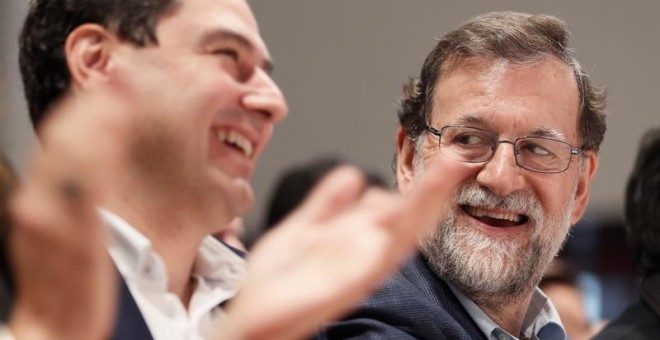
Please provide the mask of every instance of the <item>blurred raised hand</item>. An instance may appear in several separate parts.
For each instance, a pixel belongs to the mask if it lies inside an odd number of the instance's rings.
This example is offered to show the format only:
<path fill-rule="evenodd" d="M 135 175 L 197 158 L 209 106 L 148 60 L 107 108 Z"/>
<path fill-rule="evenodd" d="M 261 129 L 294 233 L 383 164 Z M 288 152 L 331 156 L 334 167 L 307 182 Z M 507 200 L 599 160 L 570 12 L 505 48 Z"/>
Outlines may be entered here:
<path fill-rule="evenodd" d="M 248 260 L 248 278 L 242 290 L 229 306 L 228 316 L 221 324 L 218 339 L 294 339 L 308 336 L 325 323 L 345 313 L 396 269 L 415 248 L 418 240 L 436 221 L 449 194 L 450 171 L 442 171 L 436 162 L 404 197 L 375 188 L 365 189 L 364 179 L 356 169 L 344 166 L 335 170 L 323 179 L 298 210 L 293 213 L 271 232 L 258 242 Z"/>
<path fill-rule="evenodd" d="M 104 232 L 94 205 L 112 184 L 112 174 L 123 149 L 120 143 L 127 117 L 123 115 L 123 111 L 110 97 L 94 97 L 75 104 L 65 103 L 39 129 L 41 148 L 34 156 L 11 202 L 12 228 L 9 241 L 9 254 L 16 290 L 14 304 L 8 326 L 17 339 L 98 339 L 107 338 L 112 328 L 116 299 L 117 282 L 115 270 L 104 246 Z"/>

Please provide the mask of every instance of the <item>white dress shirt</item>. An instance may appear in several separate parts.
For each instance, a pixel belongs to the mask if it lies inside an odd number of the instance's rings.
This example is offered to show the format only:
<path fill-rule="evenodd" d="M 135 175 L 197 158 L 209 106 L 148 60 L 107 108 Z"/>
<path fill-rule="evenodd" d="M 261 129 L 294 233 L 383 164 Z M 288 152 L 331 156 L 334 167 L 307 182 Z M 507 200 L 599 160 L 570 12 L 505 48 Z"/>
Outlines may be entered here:
<path fill-rule="evenodd" d="M 558 313 L 556 309 L 552 303 L 538 287 L 534 291 L 521 328 L 522 339 L 545 340 L 565 340 L 567 337 Z M 447 284 L 482 332 L 491 340 L 517 340 L 518 338 L 510 334 L 500 327 L 476 305 L 473 301 L 463 294 L 452 284 Z"/>
<path fill-rule="evenodd" d="M 110 233 L 109 253 L 128 287 L 139 308 L 154 339 L 193 340 L 211 338 L 216 330 L 217 320 L 225 314 L 218 305 L 233 297 L 239 289 L 246 272 L 245 261 L 231 250 L 211 236 L 207 236 L 200 245 L 191 277 L 197 282 L 187 310 L 176 295 L 167 291 L 167 270 L 162 259 L 152 248 L 150 240 L 118 216 L 106 210 L 100 209 L 101 216 L 109 227 Z"/>

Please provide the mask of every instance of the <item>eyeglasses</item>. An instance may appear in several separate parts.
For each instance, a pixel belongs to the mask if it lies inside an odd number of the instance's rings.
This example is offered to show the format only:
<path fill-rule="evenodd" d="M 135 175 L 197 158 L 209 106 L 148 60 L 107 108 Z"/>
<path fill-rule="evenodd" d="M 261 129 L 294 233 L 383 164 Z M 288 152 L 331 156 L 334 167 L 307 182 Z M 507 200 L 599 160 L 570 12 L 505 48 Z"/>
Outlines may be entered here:
<path fill-rule="evenodd" d="M 500 143 L 510 143 L 514 148 L 515 159 L 518 166 L 534 172 L 551 174 L 560 173 L 568 169 L 573 155 L 577 155 L 583 151 L 582 147 L 573 147 L 565 141 L 544 137 L 523 137 L 513 140 L 501 140 L 497 134 L 488 131 L 473 127 L 457 125 L 448 125 L 439 130 L 427 125 L 428 131 L 439 138 L 439 149 L 441 153 L 458 161 L 470 163 L 478 163 L 487 162 L 491 159 Z"/>

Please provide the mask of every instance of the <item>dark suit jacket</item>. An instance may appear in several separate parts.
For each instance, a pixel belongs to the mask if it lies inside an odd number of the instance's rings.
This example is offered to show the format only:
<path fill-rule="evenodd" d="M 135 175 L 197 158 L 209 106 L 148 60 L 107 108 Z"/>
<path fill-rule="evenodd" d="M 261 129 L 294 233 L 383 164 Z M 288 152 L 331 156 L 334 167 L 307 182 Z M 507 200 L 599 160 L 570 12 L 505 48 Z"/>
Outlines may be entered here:
<path fill-rule="evenodd" d="M 7 322 L 12 304 L 13 288 L 13 284 L 8 263 L 6 238 L 2 235 L 2 231 L 0 229 L 0 323 L 5 323 Z"/>
<path fill-rule="evenodd" d="M 317 339 L 427 339 L 431 340 L 448 339 L 487 339 L 460 303 L 447 284 L 430 269 L 425 259 L 418 255 L 409 260 L 400 271 L 363 303 L 356 312 L 341 321 L 330 325 L 327 329 L 318 334 Z"/>
<path fill-rule="evenodd" d="M 611 322 L 594 338 L 598 340 L 623 339 L 660 339 L 660 273 L 649 278 L 645 278 L 641 286 L 641 295 L 640 300 L 632 304 L 616 319 Z"/>
<path fill-rule="evenodd" d="M 9 287 L 9 281 L 7 277 L 1 274 L 0 275 L 0 323 L 6 323 L 9 315 L 12 299 L 11 291 Z"/>
<path fill-rule="evenodd" d="M 116 318 L 116 324 L 111 339 L 116 340 L 121 340 L 125 339 L 130 340 L 134 339 L 137 340 L 149 340 L 153 338 L 143 317 L 130 291 L 121 275 L 117 275 L 120 282 L 120 298 Z"/>
<path fill-rule="evenodd" d="M 120 299 L 116 317 L 116 323 L 113 335 L 110 338 L 114 340 L 146 340 L 153 339 L 147 326 L 138 308 L 138 307 L 121 275 L 117 275 L 120 288 Z M 3 291 L 4 287 L 0 287 L 1 298 L 0 305 L 2 305 L 2 314 L 0 324 L 6 322 L 11 308 L 11 297 L 8 290 Z M 7 279 L 0 276 L 0 284 L 4 284 L 3 280 Z"/>
<path fill-rule="evenodd" d="M 117 273 L 119 289 L 119 301 L 114 332 L 110 339 L 125 340 L 130 340 L 134 339 L 145 340 L 153 339 L 143 317 L 140 312 L 138 307 L 121 275 Z M 13 300 L 13 291 L 10 284 L 11 280 L 11 276 L 5 262 L 0 271 L 0 323 L 7 323 Z M 0 261 L 4 262 L 7 258 L 3 257 Z"/>

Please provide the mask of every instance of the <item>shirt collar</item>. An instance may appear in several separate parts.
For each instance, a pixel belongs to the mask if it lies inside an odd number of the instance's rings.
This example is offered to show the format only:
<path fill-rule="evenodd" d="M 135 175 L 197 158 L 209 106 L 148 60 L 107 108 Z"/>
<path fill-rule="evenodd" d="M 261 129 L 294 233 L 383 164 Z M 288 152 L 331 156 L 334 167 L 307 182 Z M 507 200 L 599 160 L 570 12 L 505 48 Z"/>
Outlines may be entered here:
<path fill-rule="evenodd" d="M 194 264 L 193 273 L 193 277 L 202 278 L 229 291 L 237 291 L 242 283 L 247 273 L 245 260 L 221 242 L 211 236 L 207 236 L 203 240 L 198 250 L 198 253 Z"/>
<path fill-rule="evenodd" d="M 108 226 L 110 239 L 108 249 L 120 273 L 128 280 L 139 277 L 142 281 L 150 282 L 158 286 L 163 290 L 167 290 L 167 279 L 166 268 L 160 256 L 154 251 L 150 240 L 127 222 L 115 214 L 105 209 L 99 208 L 100 216 Z M 232 250 L 211 236 L 206 236 L 199 246 L 193 269 L 192 276 L 221 287 L 226 290 L 234 292 L 238 290 L 246 273 L 245 261 Z"/>
<path fill-rule="evenodd" d="M 566 339 L 566 334 L 557 311 L 552 303 L 539 288 L 535 288 L 534 292 L 528 308 L 526 312 L 522 327 L 522 336 L 526 339 L 552 340 L 559 339 L 563 340 Z M 501 328 L 470 299 L 462 293 L 452 283 L 447 282 L 449 287 L 455 295 L 482 332 L 490 339 L 517 339 L 517 337 L 513 336 Z"/>

